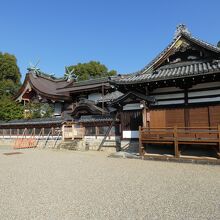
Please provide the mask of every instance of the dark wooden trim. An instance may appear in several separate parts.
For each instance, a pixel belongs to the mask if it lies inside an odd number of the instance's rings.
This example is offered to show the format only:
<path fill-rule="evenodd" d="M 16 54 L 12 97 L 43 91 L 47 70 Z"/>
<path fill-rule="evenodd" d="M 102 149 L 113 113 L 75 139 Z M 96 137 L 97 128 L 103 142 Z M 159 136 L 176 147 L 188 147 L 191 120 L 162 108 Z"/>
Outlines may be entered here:
<path fill-rule="evenodd" d="M 193 89 L 193 87 L 189 89 L 189 92 L 193 92 L 204 91 L 215 90 L 220 89 L 220 87 L 215 87 L 205 88 L 197 89 Z M 203 84 L 201 83 L 197 84 L 195 85 L 198 85 Z M 210 83 L 212 82 L 207 82 Z M 215 81 L 214 80 L 214 82 L 215 82 Z"/>
<path fill-rule="evenodd" d="M 189 127 L 190 125 L 190 121 L 189 112 L 189 108 L 185 108 L 184 111 L 184 119 L 185 127 Z"/>
<path fill-rule="evenodd" d="M 212 98 L 219 97 L 220 95 L 220 94 L 215 94 L 217 95 L 213 95 L 201 96 L 191 97 L 187 98 L 190 100 L 191 99 L 197 99 L 208 98 Z"/>
<path fill-rule="evenodd" d="M 151 96 L 162 95 L 177 94 L 179 94 L 184 93 L 184 89 L 181 90 L 183 91 L 175 91 L 165 92 L 155 93 L 151 92 L 150 94 Z M 197 89 L 193 89 L 193 87 L 188 89 L 187 88 L 188 92 L 193 92 L 204 91 L 215 90 L 220 89 L 220 87 L 215 87 L 205 88 Z M 197 83 L 199 84 L 195 84 L 195 85 L 199 85 L 203 83 Z M 164 88 L 166 87 L 162 87 L 160 88 Z M 165 88 L 169 88 L 171 87 L 167 87 Z M 210 83 L 212 82 L 207 82 Z"/>
<path fill-rule="evenodd" d="M 163 95 L 176 94 L 183 94 L 184 92 L 183 88 L 182 91 L 174 91 L 166 92 L 156 93 L 152 93 L 151 91 L 150 96 Z M 169 88 L 168 86 L 167 88 Z"/>
<path fill-rule="evenodd" d="M 187 107 L 186 105 L 181 103 L 182 104 L 178 104 L 164 105 L 150 105 L 149 108 L 150 110 L 159 109 L 163 109 L 176 108 L 180 108 L 195 107 L 200 107 L 215 106 L 220 104 L 220 101 L 215 101 L 215 102 L 195 103 L 188 103 Z"/>
<path fill-rule="evenodd" d="M 156 99 L 156 101 L 171 101 L 180 100 L 184 100 L 184 97 L 180 98 L 172 98 L 160 99 Z"/>

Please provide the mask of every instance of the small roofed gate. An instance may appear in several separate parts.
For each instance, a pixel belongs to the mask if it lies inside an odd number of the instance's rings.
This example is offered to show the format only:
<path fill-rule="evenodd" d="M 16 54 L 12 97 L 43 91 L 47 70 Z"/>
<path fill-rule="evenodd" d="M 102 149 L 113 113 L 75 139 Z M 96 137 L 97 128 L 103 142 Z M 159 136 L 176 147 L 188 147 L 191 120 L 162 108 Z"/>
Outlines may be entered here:
<path fill-rule="evenodd" d="M 64 124 L 62 129 L 63 131 L 63 140 L 67 140 L 82 139 L 85 135 L 85 128 L 80 125 L 81 124 L 67 123 L 69 124 Z"/>

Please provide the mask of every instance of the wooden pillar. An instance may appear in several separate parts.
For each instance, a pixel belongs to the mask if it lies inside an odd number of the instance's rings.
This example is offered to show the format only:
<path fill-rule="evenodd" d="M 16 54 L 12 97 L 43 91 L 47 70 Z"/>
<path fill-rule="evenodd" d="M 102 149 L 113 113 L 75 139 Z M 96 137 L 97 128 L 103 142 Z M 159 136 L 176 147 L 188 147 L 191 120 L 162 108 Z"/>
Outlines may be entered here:
<path fill-rule="evenodd" d="M 180 154 L 179 156 L 179 150 L 178 139 L 177 126 L 175 126 L 174 129 L 174 141 L 175 155 L 176 158 L 179 158 Z"/>
<path fill-rule="evenodd" d="M 73 141 L 75 137 L 74 124 L 72 124 L 72 139 Z"/>
<path fill-rule="evenodd" d="M 147 110 L 146 106 L 145 106 L 142 111 L 142 114 L 143 126 L 145 129 L 147 126 Z"/>
<path fill-rule="evenodd" d="M 33 128 L 33 133 L 34 137 L 36 134 L 36 130 L 37 129 Z"/>
<path fill-rule="evenodd" d="M 142 129 L 140 125 L 139 127 L 139 153 L 141 158 L 144 159 L 144 152 L 145 154 L 144 147 L 142 141 Z"/>
<path fill-rule="evenodd" d="M 142 120 L 143 128 L 144 128 L 148 127 L 147 122 L 147 117 L 148 107 L 147 109 L 146 104 L 143 100 L 142 104 L 143 104 L 142 116 Z"/>
<path fill-rule="evenodd" d="M 220 159 L 220 124 L 218 124 L 218 138 L 219 142 L 218 143 L 218 147 L 217 154 Z"/>
<path fill-rule="evenodd" d="M 98 128 L 99 127 L 95 126 L 95 136 L 97 140 L 98 132 Z"/>

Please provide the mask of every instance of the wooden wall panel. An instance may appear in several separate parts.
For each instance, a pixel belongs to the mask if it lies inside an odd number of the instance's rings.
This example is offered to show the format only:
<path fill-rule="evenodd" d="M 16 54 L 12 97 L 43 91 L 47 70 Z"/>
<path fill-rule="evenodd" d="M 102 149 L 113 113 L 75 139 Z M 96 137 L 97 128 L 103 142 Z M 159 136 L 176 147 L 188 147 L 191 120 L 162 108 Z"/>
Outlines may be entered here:
<path fill-rule="evenodd" d="M 131 111 L 125 111 L 121 112 L 121 120 L 122 130 L 139 130 L 139 126 L 143 126 L 142 111 L 143 110 L 135 110 Z"/>
<path fill-rule="evenodd" d="M 165 118 L 166 116 L 166 110 L 151 110 L 150 113 L 150 126 L 151 128 L 160 127 L 166 127 L 166 122 L 165 124 L 166 120 Z"/>
<path fill-rule="evenodd" d="M 220 106 L 210 106 L 209 109 L 210 122 L 210 126 L 216 126 L 220 124 Z"/>
<path fill-rule="evenodd" d="M 176 126 L 181 127 L 185 127 L 184 114 L 184 109 L 167 109 L 166 112 L 166 127 L 172 127 Z"/>
<path fill-rule="evenodd" d="M 198 108 L 193 108 L 189 109 L 189 121 L 190 119 L 189 126 L 192 127 L 208 127 L 209 125 L 209 116 L 208 107 L 200 107 Z"/>

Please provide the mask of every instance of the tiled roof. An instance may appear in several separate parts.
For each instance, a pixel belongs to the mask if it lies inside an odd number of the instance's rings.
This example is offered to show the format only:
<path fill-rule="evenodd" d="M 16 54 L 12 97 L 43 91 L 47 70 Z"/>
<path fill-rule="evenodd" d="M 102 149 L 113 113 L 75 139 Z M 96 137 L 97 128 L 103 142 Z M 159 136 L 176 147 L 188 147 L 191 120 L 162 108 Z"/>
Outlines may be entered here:
<path fill-rule="evenodd" d="M 182 37 L 187 39 L 192 42 L 193 42 L 198 45 L 208 50 L 210 50 L 217 53 L 220 53 L 220 48 L 197 38 L 192 36 L 188 34 L 181 33 L 180 35 L 179 35 L 175 38 L 173 40 L 162 52 L 158 55 L 149 63 L 141 70 L 135 73 L 137 74 L 141 74 L 145 73 L 148 69 L 168 51 L 175 43 L 176 42 Z"/>
<path fill-rule="evenodd" d="M 56 117 L 58 118 L 45 118 L 29 119 L 12 120 L 11 121 L 0 123 L 0 126 L 15 125 L 40 125 L 51 124 L 55 124 L 64 122 L 64 119 L 60 117 Z"/>
<path fill-rule="evenodd" d="M 81 116 L 78 122 L 86 123 L 91 122 L 109 122 L 113 121 L 113 116 L 109 115 L 83 115 L 85 116 Z"/>
<path fill-rule="evenodd" d="M 80 81 L 78 82 L 74 82 L 71 84 L 65 87 L 58 89 L 58 91 L 60 94 L 64 92 L 76 92 L 85 91 L 89 89 L 94 89 L 101 88 L 102 86 L 106 87 L 110 87 L 109 82 L 108 84 L 109 78 L 105 77 L 102 78 L 99 78 L 87 80 Z"/>
<path fill-rule="evenodd" d="M 118 84 L 132 84 L 138 82 L 148 82 L 162 80 L 166 80 L 176 78 L 181 78 L 189 76 L 197 76 L 203 74 L 208 74 L 218 72 L 220 71 L 220 60 L 215 60 L 213 61 L 190 61 L 172 64 L 166 65 L 159 68 L 155 71 L 151 73 L 139 75 L 133 75 L 126 77 L 119 78 L 115 83 Z"/>
<path fill-rule="evenodd" d="M 139 100 L 137 99 L 144 100 L 150 102 L 155 102 L 155 101 L 154 97 L 141 94 L 141 93 L 133 91 L 131 91 L 123 95 L 111 102 L 111 106 L 114 106 L 120 104 L 126 100 L 130 98 L 134 99 L 135 100 Z"/>
<path fill-rule="evenodd" d="M 113 91 L 115 92 L 108 93 L 100 99 L 96 101 L 101 102 L 107 102 L 112 101 L 122 96 L 123 95 L 124 95 L 122 92 L 118 91 Z"/>

